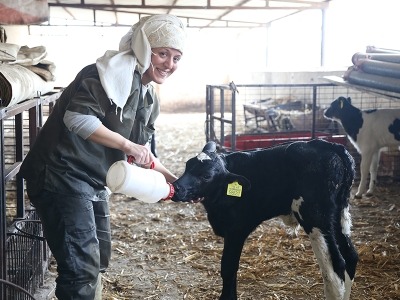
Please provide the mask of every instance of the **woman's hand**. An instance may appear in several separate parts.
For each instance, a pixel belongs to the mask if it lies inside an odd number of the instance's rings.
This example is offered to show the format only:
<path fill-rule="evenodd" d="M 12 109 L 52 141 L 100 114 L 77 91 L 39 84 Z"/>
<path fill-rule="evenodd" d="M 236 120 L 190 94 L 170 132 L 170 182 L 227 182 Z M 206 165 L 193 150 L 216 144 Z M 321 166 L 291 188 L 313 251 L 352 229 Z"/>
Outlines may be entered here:
<path fill-rule="evenodd" d="M 148 147 L 132 143 L 130 151 L 126 153 L 128 157 L 128 162 L 130 163 L 134 163 L 142 167 L 147 168 L 154 168 L 155 163 L 154 160 L 155 158 Z"/>

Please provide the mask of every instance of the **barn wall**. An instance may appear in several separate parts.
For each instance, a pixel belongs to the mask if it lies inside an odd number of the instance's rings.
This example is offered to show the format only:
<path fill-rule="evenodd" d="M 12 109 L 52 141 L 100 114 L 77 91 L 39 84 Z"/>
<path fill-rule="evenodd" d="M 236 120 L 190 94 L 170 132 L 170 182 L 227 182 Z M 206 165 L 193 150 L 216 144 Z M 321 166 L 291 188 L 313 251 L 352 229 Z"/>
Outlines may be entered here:
<path fill-rule="evenodd" d="M 157 87 L 162 101 L 162 107 L 164 111 L 190 110 L 203 111 L 205 100 L 205 88 L 207 84 L 223 84 L 232 81 L 243 84 L 252 83 L 311 83 L 319 81 L 323 74 L 334 75 L 345 71 L 310 72 L 264 72 L 266 62 L 265 43 L 259 42 L 249 45 L 255 36 L 261 37 L 265 34 L 264 29 L 242 29 L 228 30 L 214 28 L 201 30 L 189 28 L 187 44 L 183 58 L 176 73 L 165 83 Z M 56 65 L 56 86 L 66 86 L 85 65 L 92 63 L 107 50 L 116 50 L 121 37 L 128 31 L 128 27 L 106 27 L 102 28 L 65 26 L 4 26 L 8 36 L 7 42 L 32 47 L 41 45 L 46 47 L 48 54 L 47 59 L 53 61 Z M 209 42 L 218 38 L 218 48 Z"/>
<path fill-rule="evenodd" d="M 187 45 L 178 69 L 164 84 L 157 87 L 162 103 L 162 110 L 166 112 L 189 111 L 205 111 L 205 97 L 206 85 L 221 84 L 226 84 L 233 81 L 237 84 L 302 84 L 327 83 L 322 78 L 329 75 L 343 76 L 346 68 L 335 70 L 312 69 L 303 71 L 278 71 L 266 70 L 266 42 L 251 43 L 256 38 L 264 35 L 263 29 L 200 29 L 189 28 Z M 107 50 L 117 49 L 121 37 L 128 31 L 128 27 L 103 27 L 51 26 L 20 26 L 5 26 L 8 38 L 7 42 L 32 47 L 41 45 L 46 47 L 48 54 L 47 59 L 53 61 L 56 66 L 56 86 L 66 87 L 84 65 L 92 63 Z M 397 107 L 399 102 L 384 100 L 370 101 L 361 93 L 356 93 L 353 97 L 354 104 L 364 108 L 389 107 Z M 218 47 L 213 42 L 218 38 Z"/>

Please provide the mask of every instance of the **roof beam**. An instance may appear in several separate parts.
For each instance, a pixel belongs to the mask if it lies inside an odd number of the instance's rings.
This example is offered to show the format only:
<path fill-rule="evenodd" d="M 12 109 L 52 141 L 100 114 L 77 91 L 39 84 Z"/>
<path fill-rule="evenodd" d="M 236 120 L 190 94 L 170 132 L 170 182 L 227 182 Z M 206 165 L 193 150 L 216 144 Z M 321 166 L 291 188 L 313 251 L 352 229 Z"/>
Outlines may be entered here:
<path fill-rule="evenodd" d="M 233 8 L 229 9 L 225 12 L 222 14 L 215 20 L 210 21 L 207 26 L 209 26 L 216 21 L 222 21 L 222 18 L 227 15 L 233 11 Z M 250 1 L 251 0 L 244 0 L 242 1 L 235 6 L 240 6 Z M 210 0 L 208 0 L 208 5 L 210 5 Z"/>
<path fill-rule="evenodd" d="M 210 27 L 247 27 L 246 24 L 250 27 L 264 26 L 267 24 L 285 17 L 305 10 L 320 9 L 326 8 L 331 0 L 326 0 L 321 2 L 317 2 L 310 0 L 265 0 L 265 5 L 255 6 L 247 6 L 252 2 L 249 0 L 242 0 L 234 5 L 222 5 L 217 6 L 212 4 L 214 0 L 201 1 L 201 5 L 176 5 L 179 1 L 175 0 L 169 5 L 147 5 L 145 0 L 140 0 L 141 5 L 116 4 L 114 0 L 110 0 L 107 4 L 88 3 L 84 0 L 80 0 L 80 3 L 66 3 L 60 0 L 54 0 L 48 3 L 49 7 L 57 7 L 61 8 L 73 17 L 71 9 L 93 10 L 93 21 L 96 26 L 96 11 L 105 11 L 114 13 L 116 22 L 112 25 L 118 25 L 118 13 L 137 14 L 140 16 L 142 14 L 148 15 L 157 14 L 157 9 L 168 11 L 165 13 L 171 13 L 172 10 L 217 10 L 221 11 L 218 15 L 212 18 L 204 18 L 192 17 L 176 14 L 179 18 L 187 19 L 187 26 L 203 28 Z M 288 11 L 288 14 L 266 22 L 255 22 L 251 20 L 228 20 L 227 17 L 231 12 L 237 10 L 266 10 L 281 10 Z M 202 20 L 207 21 L 205 25 L 195 26 L 191 24 L 190 20 Z M 154 11 L 151 13 L 147 11 L 152 10 Z M 147 12 L 142 12 L 144 8 Z"/>
<path fill-rule="evenodd" d="M 297 10 L 318 9 L 326 8 L 328 3 L 326 2 L 305 2 L 305 6 L 294 5 L 296 6 L 242 6 L 232 5 L 218 6 L 209 4 L 205 5 L 138 5 L 130 5 L 108 4 L 87 4 L 83 3 L 79 4 L 65 3 L 48 3 L 49 7 L 65 7 L 85 9 L 110 10 L 129 9 L 144 9 L 142 8 L 151 9 L 181 9 L 188 10 L 186 9 L 217 10 L 225 10 L 229 9 L 242 10 L 283 10 L 281 9 L 288 10 L 293 9 Z"/>

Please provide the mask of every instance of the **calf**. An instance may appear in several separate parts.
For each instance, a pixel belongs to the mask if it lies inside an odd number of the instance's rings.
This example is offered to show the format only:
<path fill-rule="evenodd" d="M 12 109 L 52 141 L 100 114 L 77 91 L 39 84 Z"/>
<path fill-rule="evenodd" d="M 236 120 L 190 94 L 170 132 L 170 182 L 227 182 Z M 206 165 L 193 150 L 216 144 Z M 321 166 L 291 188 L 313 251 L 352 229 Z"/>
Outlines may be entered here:
<path fill-rule="evenodd" d="M 380 151 L 383 147 L 400 145 L 400 109 L 383 109 L 361 110 L 353 106 L 350 98 L 340 97 L 332 102 L 330 106 L 324 113 L 325 117 L 340 122 L 347 134 L 350 141 L 361 155 L 360 173 L 361 177 L 358 189 L 355 198 L 361 198 L 366 191 L 368 175 L 370 173 L 370 178 L 369 187 L 366 194 L 368 196 L 373 194 L 376 181 L 380 155 Z"/>
<path fill-rule="evenodd" d="M 220 299 L 237 299 L 237 273 L 243 245 L 248 236 L 265 220 L 280 216 L 287 225 L 300 224 L 311 239 L 311 244 L 323 275 L 325 295 L 327 300 L 349 300 L 352 282 L 354 278 L 358 256 L 349 237 L 351 224 L 348 204 L 354 173 L 354 161 L 343 146 L 320 140 L 313 140 L 308 142 L 298 142 L 282 144 L 266 149 L 225 154 L 216 154 L 216 145 L 212 141 L 206 144 L 201 153 L 187 162 L 184 174 L 174 184 L 175 192 L 172 201 L 189 201 L 193 199 L 201 199 L 215 234 L 224 238 L 224 246 L 221 264 L 221 275 L 224 282 Z"/>

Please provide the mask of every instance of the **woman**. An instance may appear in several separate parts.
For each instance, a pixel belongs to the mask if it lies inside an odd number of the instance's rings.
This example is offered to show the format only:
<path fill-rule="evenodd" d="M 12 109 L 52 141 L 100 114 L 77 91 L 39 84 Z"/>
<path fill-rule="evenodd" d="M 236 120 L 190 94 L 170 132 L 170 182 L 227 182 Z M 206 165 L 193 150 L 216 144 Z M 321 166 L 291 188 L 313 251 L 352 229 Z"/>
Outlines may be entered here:
<path fill-rule="evenodd" d="M 57 262 L 56 295 L 58 299 L 101 299 L 101 282 L 99 272 L 103 272 L 108 265 L 111 253 L 111 243 L 108 198 L 105 179 L 109 167 L 116 161 L 125 159 L 129 156 L 133 156 L 137 164 L 145 166 L 155 163 L 155 169 L 163 174 L 168 182 L 176 181 L 176 176 L 164 167 L 152 154 L 148 145 L 154 130 L 154 123 L 159 113 L 159 101 L 150 82 L 161 84 L 176 70 L 183 51 L 185 37 L 184 26 L 178 18 L 170 15 L 158 15 L 143 18 L 121 39 L 119 51 L 107 51 L 97 62 L 82 69 L 71 84 L 64 90 L 23 163 L 20 172 L 26 180 L 28 194 L 40 217 L 48 244 Z"/>

